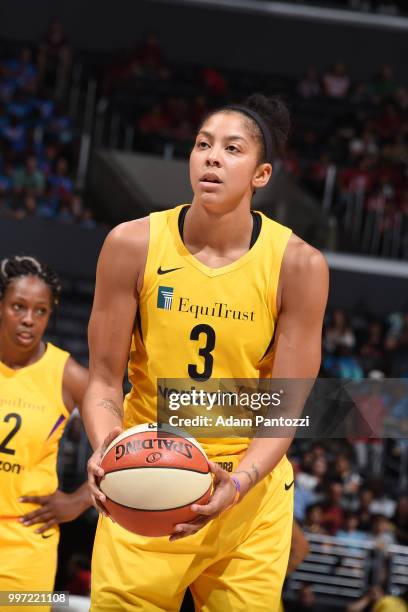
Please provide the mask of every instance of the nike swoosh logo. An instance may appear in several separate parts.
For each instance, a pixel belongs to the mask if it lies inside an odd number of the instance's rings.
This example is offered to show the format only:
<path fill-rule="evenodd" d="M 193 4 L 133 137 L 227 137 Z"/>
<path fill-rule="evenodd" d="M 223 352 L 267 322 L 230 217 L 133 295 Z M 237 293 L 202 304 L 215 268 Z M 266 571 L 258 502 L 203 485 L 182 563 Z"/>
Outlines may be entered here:
<path fill-rule="evenodd" d="M 157 271 L 157 274 L 161 275 L 169 273 L 178 270 L 183 268 L 181 267 L 179 267 L 168 269 L 163 270 L 160 265 Z"/>
<path fill-rule="evenodd" d="M 43 539 L 47 539 L 54 535 L 54 533 L 54 532 L 47 535 L 43 534 L 45 533 L 41 534 Z"/>
<path fill-rule="evenodd" d="M 286 491 L 290 489 L 293 485 L 294 483 L 294 479 L 290 484 L 286 484 L 285 482 L 285 489 Z"/>

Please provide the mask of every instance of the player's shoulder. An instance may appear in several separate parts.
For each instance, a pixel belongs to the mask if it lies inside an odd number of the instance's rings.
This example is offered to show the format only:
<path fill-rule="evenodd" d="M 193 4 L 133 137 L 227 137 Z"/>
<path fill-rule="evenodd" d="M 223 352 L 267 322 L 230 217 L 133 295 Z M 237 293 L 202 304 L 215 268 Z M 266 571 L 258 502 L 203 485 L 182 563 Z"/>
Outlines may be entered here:
<path fill-rule="evenodd" d="M 282 263 L 283 271 L 293 277 L 302 276 L 304 281 L 306 275 L 327 275 L 328 271 L 328 265 L 323 253 L 292 232 L 287 245 Z"/>
<path fill-rule="evenodd" d="M 105 240 L 104 248 L 116 252 L 121 252 L 125 251 L 134 254 L 139 254 L 147 250 L 149 239 L 149 216 L 147 216 L 142 218 L 124 222 L 114 227 L 108 234 Z"/>

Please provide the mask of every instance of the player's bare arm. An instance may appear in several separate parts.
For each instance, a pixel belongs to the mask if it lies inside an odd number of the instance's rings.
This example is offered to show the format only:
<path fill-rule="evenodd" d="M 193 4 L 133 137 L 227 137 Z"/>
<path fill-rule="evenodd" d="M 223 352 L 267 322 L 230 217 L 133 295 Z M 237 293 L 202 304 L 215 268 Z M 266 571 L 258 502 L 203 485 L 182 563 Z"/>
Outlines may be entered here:
<path fill-rule="evenodd" d="M 128 356 L 138 303 L 138 293 L 141 289 L 148 245 L 149 229 L 148 217 L 120 225 L 110 232 L 104 244 L 98 261 L 94 302 L 88 330 L 89 349 L 90 353 L 89 383 L 84 400 L 82 413 L 86 430 L 95 452 L 88 463 L 89 481 L 92 494 L 98 496 L 100 501 L 104 502 L 104 497 L 96 485 L 96 478 L 103 476 L 103 470 L 98 466 L 104 450 L 122 429 L 123 409 L 123 378 Z"/>
<path fill-rule="evenodd" d="M 327 301 L 329 281 L 328 266 L 322 254 L 296 236 L 292 236 L 289 242 L 283 259 L 278 294 L 278 319 L 273 354 L 272 379 L 315 379 L 319 371 L 321 360 L 321 340 L 323 321 Z M 291 444 L 293 437 L 288 438 L 257 438 L 252 441 L 238 467 L 237 473 L 241 486 L 241 497 L 245 495 L 255 484 L 274 469 Z"/>
<path fill-rule="evenodd" d="M 64 523 L 74 520 L 92 504 L 87 481 L 71 493 L 67 493 L 57 490 L 52 494 L 44 496 L 28 496 L 21 498 L 22 502 L 39 504 L 38 508 L 22 517 L 21 522 L 27 527 L 34 524 L 41 524 L 36 531 L 43 534 L 56 524 Z M 64 368 L 62 393 L 65 407 L 71 413 L 76 406 L 80 409 L 88 383 L 88 370 L 70 356 Z"/>
<path fill-rule="evenodd" d="M 64 368 L 63 381 L 63 397 L 64 403 L 68 411 L 71 413 L 76 406 L 81 411 L 83 401 L 89 380 L 89 371 L 70 356 Z"/>

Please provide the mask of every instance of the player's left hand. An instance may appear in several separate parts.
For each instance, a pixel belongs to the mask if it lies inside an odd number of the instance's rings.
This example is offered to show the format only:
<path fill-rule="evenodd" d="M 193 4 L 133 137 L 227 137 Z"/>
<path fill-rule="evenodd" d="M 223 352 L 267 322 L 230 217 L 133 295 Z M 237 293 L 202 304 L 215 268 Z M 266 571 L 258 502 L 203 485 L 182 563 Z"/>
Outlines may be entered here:
<path fill-rule="evenodd" d="M 214 475 L 214 490 L 207 504 L 203 505 L 193 504 L 190 508 L 199 515 L 191 522 L 176 525 L 174 532 L 168 540 L 173 541 L 194 534 L 232 505 L 236 496 L 237 490 L 234 483 L 231 479 L 229 473 L 213 462 L 209 462 L 211 470 Z"/>
<path fill-rule="evenodd" d="M 44 523 L 41 527 L 36 530 L 37 533 L 43 533 L 57 524 L 72 521 L 83 511 L 78 511 L 78 504 L 73 503 L 72 494 L 63 493 L 62 491 L 56 490 L 53 494 L 46 496 L 27 496 L 20 498 L 19 502 L 26 503 L 30 503 L 39 504 L 39 508 L 23 516 L 19 519 L 24 526 L 28 526 L 39 523 Z"/>

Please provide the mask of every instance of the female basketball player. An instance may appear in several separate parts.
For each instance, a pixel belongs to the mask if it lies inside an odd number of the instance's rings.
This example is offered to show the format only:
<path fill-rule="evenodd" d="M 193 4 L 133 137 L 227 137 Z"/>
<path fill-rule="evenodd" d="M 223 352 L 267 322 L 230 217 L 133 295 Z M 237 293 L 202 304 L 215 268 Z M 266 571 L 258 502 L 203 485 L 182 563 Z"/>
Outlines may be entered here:
<path fill-rule="evenodd" d="M 96 483 L 103 472 L 99 465 L 104 448 L 123 427 L 156 420 L 157 378 L 204 380 L 222 378 L 316 378 L 320 363 L 322 321 L 328 292 L 328 270 L 323 256 L 285 227 L 250 209 L 253 193 L 267 184 L 272 172 L 272 159 L 282 152 L 290 124 L 286 107 L 277 100 L 255 95 L 242 107 L 226 107 L 211 113 L 200 127 L 190 159 L 190 175 L 194 196 L 190 206 L 180 206 L 117 226 L 108 237 L 99 258 L 95 296 L 89 331 L 90 353 L 90 382 L 84 402 L 84 421 L 95 452 L 89 462 L 89 483 L 96 504 L 106 500 Z M 185 589 L 189 584 L 198 610 L 217 612 L 277 610 L 288 561 L 292 529 L 293 503 L 293 472 L 285 455 L 291 440 L 287 438 L 258 438 L 249 441 L 240 438 L 207 440 L 205 446 L 215 476 L 216 488 L 207 506 L 192 506 L 198 517 L 191 523 L 176 526 L 172 539 L 133 536 L 101 515 L 94 547 L 92 574 L 92 611 L 122 610 L 177 611 Z M 129 375 L 133 386 L 123 405 L 122 379 L 130 345 Z M 231 476 L 216 463 L 233 466 Z"/>
<path fill-rule="evenodd" d="M 60 284 L 55 273 L 35 258 L 14 256 L 0 261 L 0 538 L 1 553 L 0 570 L 0 591 L 53 591 L 59 535 L 58 524 L 73 520 L 89 506 L 91 501 L 86 484 L 70 495 L 57 490 L 58 482 L 56 467 L 58 444 L 70 413 L 75 405 L 79 405 L 82 401 L 88 380 L 88 372 L 64 351 L 42 340 L 52 311 L 59 298 Z"/>

